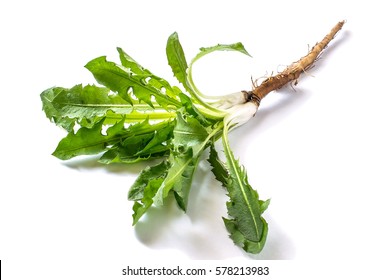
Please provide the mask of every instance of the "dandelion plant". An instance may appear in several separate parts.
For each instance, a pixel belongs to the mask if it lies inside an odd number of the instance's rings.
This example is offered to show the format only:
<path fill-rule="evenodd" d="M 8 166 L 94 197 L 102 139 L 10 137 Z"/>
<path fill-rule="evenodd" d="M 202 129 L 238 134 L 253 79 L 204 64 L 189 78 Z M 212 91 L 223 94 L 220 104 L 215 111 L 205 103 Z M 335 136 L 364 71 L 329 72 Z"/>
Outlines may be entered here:
<path fill-rule="evenodd" d="M 324 39 L 315 45 L 308 54 L 276 75 L 267 78 L 259 85 L 253 85 L 252 90 L 239 92 L 220 97 L 210 96 L 200 92 L 194 82 L 192 72 L 193 65 L 204 56 L 217 51 L 234 51 L 249 55 L 243 45 L 239 43 L 201 48 L 199 53 L 188 63 L 176 32 L 168 38 L 166 49 L 168 63 L 180 85 L 175 86 L 144 68 L 121 48 L 117 48 L 120 63 L 111 62 L 104 56 L 96 58 L 87 63 L 85 67 L 91 72 L 99 85 L 76 85 L 71 88 L 53 87 L 41 92 L 44 113 L 52 122 L 66 130 L 68 134 L 59 143 L 52 155 L 62 160 L 68 160 L 76 156 L 101 154 L 99 162 L 106 164 L 117 163 L 131 164 L 136 162 L 154 159 L 157 164 L 145 168 L 134 182 L 128 193 L 128 199 L 133 201 L 133 221 L 134 225 L 145 215 L 150 207 L 163 205 L 169 195 L 173 195 L 179 207 L 186 212 L 189 199 L 189 195 L 195 171 L 204 152 L 209 152 L 208 160 L 216 179 L 220 181 L 228 196 L 227 206 L 227 215 L 222 219 L 233 242 L 248 253 L 257 254 L 263 249 L 267 237 L 268 227 L 263 215 L 269 204 L 269 200 L 260 199 L 258 193 L 249 183 L 246 171 L 236 158 L 229 144 L 228 134 L 233 129 L 245 123 L 255 115 L 262 100 L 268 93 L 297 80 L 302 73 L 312 66 L 320 54 L 343 26 L 344 22 L 339 22 Z M 224 156 L 222 161 L 214 145 L 216 141 L 222 141 Z"/>

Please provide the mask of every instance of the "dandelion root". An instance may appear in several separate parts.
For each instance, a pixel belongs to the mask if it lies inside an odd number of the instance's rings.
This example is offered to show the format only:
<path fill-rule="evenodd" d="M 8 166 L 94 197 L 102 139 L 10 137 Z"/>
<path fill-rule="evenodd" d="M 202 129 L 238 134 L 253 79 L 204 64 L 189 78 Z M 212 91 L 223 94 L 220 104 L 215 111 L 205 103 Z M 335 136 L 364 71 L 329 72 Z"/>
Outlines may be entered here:
<path fill-rule="evenodd" d="M 322 52 L 327 46 L 331 40 L 335 37 L 336 33 L 344 26 L 345 21 L 338 22 L 326 36 L 312 48 L 308 54 L 296 62 L 293 63 L 285 69 L 285 70 L 274 76 L 272 76 L 264 80 L 260 85 L 255 87 L 252 91 L 247 92 L 248 100 L 259 104 L 262 98 L 272 91 L 281 88 L 294 80 L 296 85 L 297 80 L 301 74 L 312 66 Z"/>

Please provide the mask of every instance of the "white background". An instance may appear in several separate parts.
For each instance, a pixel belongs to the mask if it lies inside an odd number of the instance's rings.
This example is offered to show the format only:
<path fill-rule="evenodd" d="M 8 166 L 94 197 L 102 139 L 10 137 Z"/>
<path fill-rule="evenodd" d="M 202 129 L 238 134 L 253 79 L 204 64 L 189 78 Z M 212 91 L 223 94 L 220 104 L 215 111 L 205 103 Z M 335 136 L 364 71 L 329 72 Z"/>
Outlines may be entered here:
<path fill-rule="evenodd" d="M 389 225 L 390 151 L 389 144 L 390 96 L 388 78 L 390 44 L 388 38 L 389 17 L 383 1 L 337 1 L 333 2 L 295 1 L 172 1 L 18 1 L 1 1 L 0 8 L 0 73 L 1 115 L 0 258 L 3 262 L 3 279 L 125 279 L 120 275 L 122 268 L 135 263 L 155 268 L 161 262 L 190 265 L 195 260 L 222 260 L 227 264 L 262 265 L 250 259 L 288 260 L 298 267 L 289 277 L 296 279 L 309 270 L 319 278 L 331 275 L 385 277 L 382 262 L 389 258 Z M 256 188 L 263 199 L 272 198 L 271 204 L 265 216 L 269 224 L 269 237 L 263 252 L 255 257 L 247 255 L 233 245 L 224 228 L 221 217 L 226 215 L 224 191 L 214 179 L 206 162 L 202 162 L 196 174 L 187 215 L 180 212 L 173 202 L 163 209 L 152 209 L 136 228 L 131 227 L 131 202 L 126 201 L 128 188 L 146 164 L 104 166 L 96 163 L 96 156 L 63 162 L 50 155 L 65 132 L 49 122 L 42 111 L 39 94 L 47 88 L 54 86 L 70 87 L 78 83 L 94 83 L 93 77 L 83 66 L 91 59 L 103 55 L 117 62 L 116 47 L 121 47 L 139 62 L 156 74 L 176 83 L 165 57 L 166 38 L 177 30 L 188 60 L 197 53 L 198 48 L 223 43 L 243 42 L 252 58 L 235 53 L 219 53 L 202 59 L 194 70 L 195 79 L 201 90 L 210 94 L 222 94 L 251 88 L 251 80 L 275 73 L 305 54 L 310 46 L 321 39 L 340 20 L 348 21 L 313 69 L 301 77 L 295 91 L 289 86 L 271 94 L 263 101 L 259 112 L 251 122 L 231 133 L 231 144 L 236 155 L 247 169 L 251 185 Z"/>

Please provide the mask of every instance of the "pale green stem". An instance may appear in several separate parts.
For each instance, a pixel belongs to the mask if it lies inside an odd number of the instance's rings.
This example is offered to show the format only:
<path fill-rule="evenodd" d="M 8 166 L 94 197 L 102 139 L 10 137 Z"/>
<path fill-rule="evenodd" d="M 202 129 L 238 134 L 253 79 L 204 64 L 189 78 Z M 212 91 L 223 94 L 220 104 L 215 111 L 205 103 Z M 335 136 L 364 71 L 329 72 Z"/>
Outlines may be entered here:
<path fill-rule="evenodd" d="M 211 115 L 212 118 L 216 118 L 214 117 L 220 118 L 227 114 L 225 110 L 221 110 L 211 105 L 203 100 L 202 98 L 206 98 L 206 96 L 202 94 L 198 88 L 196 86 L 193 80 L 192 73 L 192 63 L 191 63 L 187 70 L 187 79 L 188 85 L 192 90 L 193 92 L 190 91 L 191 96 L 201 105 L 206 109 L 208 109 L 208 114 L 212 114 Z M 205 110 L 198 108 L 203 112 L 201 113 L 205 113 Z"/>

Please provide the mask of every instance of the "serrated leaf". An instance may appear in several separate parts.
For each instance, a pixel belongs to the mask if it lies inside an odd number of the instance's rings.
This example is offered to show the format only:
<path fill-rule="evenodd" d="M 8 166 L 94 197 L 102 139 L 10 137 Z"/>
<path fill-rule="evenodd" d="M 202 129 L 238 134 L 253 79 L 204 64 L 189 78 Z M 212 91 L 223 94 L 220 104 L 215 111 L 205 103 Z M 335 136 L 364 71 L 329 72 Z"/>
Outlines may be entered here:
<path fill-rule="evenodd" d="M 151 155 L 149 154 L 142 156 L 136 156 L 137 153 L 144 148 L 153 137 L 155 132 L 150 132 L 145 134 L 137 135 L 133 135 L 126 138 L 116 143 L 106 152 L 102 156 L 99 160 L 99 162 L 107 164 L 112 163 L 134 163 L 139 161 L 144 160 L 150 159 Z"/>
<path fill-rule="evenodd" d="M 169 36 L 166 47 L 166 53 L 168 61 L 169 66 L 170 65 L 174 75 L 180 83 L 182 83 L 185 87 L 187 86 L 186 82 L 186 78 L 187 74 L 186 71 L 188 67 L 184 53 L 183 49 L 179 40 L 178 34 L 175 32 Z"/>
<path fill-rule="evenodd" d="M 162 199 L 166 198 L 169 192 L 169 191 L 173 190 L 176 200 L 180 208 L 184 211 L 186 211 L 188 202 L 188 198 L 190 191 L 194 173 L 198 162 L 198 157 L 194 157 L 190 149 L 184 154 L 178 157 L 176 156 L 172 156 L 168 159 L 171 163 L 171 167 L 168 172 L 167 176 L 164 181 L 161 190 L 163 195 Z M 155 204 L 160 205 L 158 199 Z"/>
<path fill-rule="evenodd" d="M 173 135 L 173 131 L 175 123 L 173 121 L 171 122 L 167 122 L 165 127 L 163 127 L 153 132 L 153 137 L 143 148 L 143 149 L 137 152 L 137 155 L 142 155 L 146 153 L 153 153 L 161 151 L 166 149 L 170 149 L 171 140 Z"/>
<path fill-rule="evenodd" d="M 105 56 L 103 56 L 95 59 L 86 64 L 86 68 L 91 71 L 97 81 L 101 84 L 118 93 L 122 98 L 130 103 L 137 102 L 131 97 L 131 93 L 140 101 L 144 102 L 153 108 L 154 108 L 152 97 L 164 108 L 171 106 L 177 107 L 180 106 L 180 102 L 172 98 L 161 92 L 159 88 L 153 86 L 148 83 L 148 79 L 150 78 L 151 74 L 136 74 L 131 72 L 131 70 L 123 66 L 118 65 L 112 62 L 107 61 Z"/>
<path fill-rule="evenodd" d="M 125 117 L 127 123 L 133 123 L 142 121 L 147 118 L 157 120 L 171 119 L 175 117 L 175 113 L 170 111 L 163 110 L 163 108 L 156 108 L 152 111 L 149 105 L 139 103 L 131 105 L 117 94 L 110 91 L 108 88 L 91 85 L 83 86 L 79 84 L 69 89 L 68 88 L 56 87 L 45 90 L 41 95 L 43 109 L 47 117 L 58 125 L 65 128 L 69 133 L 73 128 L 76 121 L 82 127 L 90 128 L 104 117 L 104 125 L 111 125 L 120 121 Z"/>
<path fill-rule="evenodd" d="M 144 197 L 144 189 L 146 188 L 150 181 L 158 179 L 165 178 L 167 172 L 170 166 L 169 162 L 165 160 L 154 166 L 150 167 L 146 167 L 139 175 L 131 187 L 128 194 L 128 199 L 133 201 L 140 200 Z"/>
<path fill-rule="evenodd" d="M 227 133 L 228 127 L 224 127 L 223 142 L 227 162 L 226 164 L 229 175 L 227 179 L 226 188 L 230 199 L 227 203 L 228 214 L 232 219 L 223 219 L 233 241 L 240 246 L 246 251 L 250 253 L 258 253 L 262 250 L 267 234 L 267 226 L 265 221 L 261 216 L 268 205 L 269 201 L 265 202 L 259 200 L 258 193 L 249 185 L 247 175 L 244 169 L 234 157 L 227 140 Z"/>
<path fill-rule="evenodd" d="M 235 51 L 240 52 L 248 56 L 250 56 L 250 55 L 245 48 L 241 42 L 236 42 L 238 43 L 228 44 L 218 44 L 214 46 L 208 47 L 204 47 L 200 48 L 200 52 L 195 56 L 191 62 L 191 65 L 196 61 L 205 55 L 209 54 L 216 51 Z"/>
<path fill-rule="evenodd" d="M 130 73 L 125 71 L 123 68 L 118 67 L 115 63 L 107 61 L 106 56 L 102 56 L 89 61 L 85 66 L 94 76 L 97 82 L 107 87 L 111 90 L 118 93 L 122 98 L 132 104 L 134 100 L 131 99 L 129 92 L 134 83 L 137 84 L 142 88 L 143 84 L 139 81 L 135 81 L 129 80 Z M 145 96 L 146 103 L 150 102 L 150 94 Z"/>
<path fill-rule="evenodd" d="M 135 201 L 133 208 L 133 225 L 137 223 L 138 221 L 146 212 L 153 204 L 153 199 L 156 193 L 161 186 L 163 181 L 167 174 L 170 165 L 168 161 L 164 161 L 154 166 L 145 168 L 140 174 L 130 189 L 128 195 L 128 199 Z"/>
<path fill-rule="evenodd" d="M 139 75 L 149 77 L 145 81 L 148 85 L 156 89 L 161 93 L 163 92 L 163 95 L 159 94 L 155 94 L 156 102 L 162 105 L 164 104 L 168 104 L 165 99 L 165 95 L 173 99 L 178 101 L 178 93 L 182 91 L 178 91 L 177 88 L 172 87 L 166 80 L 153 74 L 147 69 L 142 66 L 137 62 L 122 49 L 121 48 L 117 48 L 120 58 L 122 66 L 123 66 L 131 70 L 132 73 Z M 180 104 L 175 104 L 178 105 Z"/>
<path fill-rule="evenodd" d="M 75 124 L 75 120 L 62 115 L 53 105 L 52 102 L 55 98 L 57 95 L 61 93 L 63 89 L 61 88 L 49 88 L 41 93 L 40 95 L 42 103 L 42 109 L 45 113 L 46 117 L 57 125 L 63 128 L 69 132 L 69 131 L 73 130 L 74 124 Z"/>
<path fill-rule="evenodd" d="M 210 151 L 208 161 L 211 165 L 212 167 L 212 171 L 216 179 L 221 182 L 224 187 L 227 187 L 228 180 L 229 174 L 225 164 L 219 159 L 218 154 L 216 150 L 214 145 L 212 144 L 210 147 Z"/>
<path fill-rule="evenodd" d="M 235 219 L 242 234 L 249 240 L 256 241 L 261 239 L 261 221 L 260 223 L 261 212 L 258 201 L 258 193 L 252 189 L 248 182 L 246 172 L 239 165 L 239 163 L 235 159 L 234 166 L 228 164 L 230 175 L 228 181 L 227 187 L 230 199 L 230 202 L 227 203 L 229 215 Z"/>
<path fill-rule="evenodd" d="M 147 211 L 153 204 L 153 198 L 158 190 L 161 186 L 163 179 L 158 178 L 160 179 L 151 180 L 145 188 L 144 191 L 144 196 L 141 201 L 141 202 L 136 201 L 133 206 L 133 212 L 134 212 L 132 216 L 133 218 L 133 225 L 135 225 L 139 220 Z"/>
<path fill-rule="evenodd" d="M 79 155 L 86 155 L 97 154 L 105 151 L 111 146 L 124 141 L 128 138 L 135 137 L 142 135 L 148 136 L 148 134 L 153 133 L 157 130 L 161 129 L 166 126 L 168 122 L 161 122 L 153 125 L 149 123 L 148 119 L 147 119 L 141 123 L 133 124 L 127 128 L 124 126 L 125 118 L 124 118 L 119 122 L 108 128 L 103 135 L 103 130 L 104 118 L 98 122 L 91 128 L 81 127 L 75 134 L 73 131 L 69 132 L 67 136 L 61 140 L 53 154 L 55 156 L 61 159 L 66 160 Z"/>
<path fill-rule="evenodd" d="M 149 131 L 148 133 L 143 132 L 138 135 L 134 135 L 123 140 L 117 143 L 105 153 L 103 155 L 99 160 L 101 162 L 107 164 L 116 162 L 125 163 L 134 163 L 139 161 L 168 156 L 170 148 L 170 141 L 172 137 L 172 133 L 174 126 L 174 122 L 167 121 L 154 126 L 155 130 L 151 131 L 151 127 L 148 123 Z M 137 129 L 141 130 L 143 125 L 138 125 Z"/>
<path fill-rule="evenodd" d="M 102 131 L 104 120 L 103 118 L 102 120 L 98 122 L 91 128 L 81 127 L 75 134 L 73 131 L 69 132 L 67 136 L 60 141 L 56 149 L 53 153 L 53 155 L 63 160 L 66 160 L 76 156 L 83 155 L 90 155 L 99 153 L 105 150 L 108 145 L 115 139 L 118 141 L 120 140 L 116 134 L 119 131 L 123 129 L 123 121 L 115 125 L 107 130 L 107 135 L 103 135 Z"/>
<path fill-rule="evenodd" d="M 117 48 L 118 53 L 119 53 L 121 64 L 125 67 L 131 69 L 131 71 L 135 74 L 145 74 L 145 72 L 151 74 L 150 72 L 143 67 L 137 62 L 121 48 Z"/>
<path fill-rule="evenodd" d="M 263 237 L 260 242 L 254 242 L 247 239 L 241 232 L 235 220 L 223 218 L 225 226 L 230 234 L 231 239 L 233 240 L 235 244 L 241 247 L 246 251 L 252 253 L 257 253 L 261 251 L 265 243 L 268 230 L 268 225 L 265 220 L 261 217 L 262 228 L 262 232 L 261 234 Z M 218 181 L 220 181 L 224 187 L 229 188 L 228 184 L 230 179 L 228 170 L 226 169 L 226 165 L 220 160 L 213 144 L 210 147 L 210 155 L 208 160 L 212 167 L 212 171 Z M 271 200 L 261 201 L 263 200 L 258 200 L 259 207 L 259 211 L 260 215 L 264 213 L 268 206 Z"/>
<path fill-rule="evenodd" d="M 262 226 L 262 236 L 264 236 L 265 237 L 260 240 L 260 242 L 254 242 L 247 239 L 245 237 L 240 231 L 236 224 L 234 220 L 227 219 L 223 218 L 224 223 L 227 230 L 230 234 L 230 236 L 234 243 L 235 244 L 240 247 L 243 248 L 246 252 L 254 254 L 261 252 L 264 246 L 266 241 L 266 237 L 268 233 L 268 225 L 264 218 L 261 218 Z"/>
<path fill-rule="evenodd" d="M 209 134 L 205 128 L 193 117 L 189 115 L 184 119 L 183 113 L 179 111 L 177 115 L 176 124 L 173 133 L 173 138 L 172 142 L 173 146 L 173 150 L 170 155 L 169 160 L 171 166 L 161 188 L 158 191 L 154 200 L 157 205 L 162 205 L 169 192 L 173 189 L 180 198 L 176 197 L 180 207 L 185 210 L 188 199 L 188 195 L 191 184 L 194 171 L 201 153 L 206 147 Z"/>
<path fill-rule="evenodd" d="M 246 172 L 239 164 L 232 154 L 225 135 L 223 141 L 228 163 L 227 165 L 221 161 L 213 144 L 210 147 L 210 155 L 208 160 L 212 167 L 212 171 L 216 178 L 228 190 L 228 194 L 230 199 L 227 203 L 228 213 L 231 219 L 223 218 L 225 226 L 230 235 L 230 237 L 236 245 L 244 249 L 246 252 L 255 254 L 260 252 L 263 248 L 266 241 L 268 230 L 268 225 L 262 215 L 269 205 L 270 200 L 264 201 L 258 199 L 258 195 L 256 191 L 252 189 L 248 182 Z"/>
<path fill-rule="evenodd" d="M 81 120 L 85 118 L 89 120 L 106 115 L 108 111 L 112 111 L 114 113 L 119 115 L 128 114 L 133 111 L 133 106 L 116 94 L 110 94 L 110 90 L 108 88 L 93 86 L 95 85 L 88 85 L 84 87 L 81 85 L 77 85 L 70 89 L 61 88 L 53 89 L 59 91 L 55 98 L 50 102 L 60 115 L 73 119 Z"/>
<path fill-rule="evenodd" d="M 180 156 L 175 156 L 171 154 L 169 160 L 171 166 L 164 181 L 162 187 L 158 191 L 154 199 L 155 204 L 159 206 L 163 205 L 164 200 L 172 189 L 179 195 L 187 196 L 189 194 L 189 190 L 192 179 L 193 172 L 195 168 L 195 160 L 192 156 L 192 150 L 188 150 Z M 186 201 L 188 201 L 188 197 L 182 197 L 180 200 L 176 198 L 177 201 L 180 207 L 184 210 L 186 209 L 186 205 L 182 204 Z"/>
<path fill-rule="evenodd" d="M 194 154 L 199 154 L 199 149 L 203 141 L 206 139 L 209 134 L 202 124 L 195 118 L 191 116 L 186 116 L 185 120 L 182 113 L 178 112 L 176 120 L 176 124 L 173 133 L 173 144 L 176 149 L 186 149 L 190 147 L 194 149 Z"/>
<path fill-rule="evenodd" d="M 258 195 L 256 191 L 252 189 L 247 180 L 246 172 L 239 166 L 238 161 L 234 160 L 234 165 L 229 165 L 229 171 L 231 171 L 228 181 L 227 188 L 230 200 L 227 204 L 228 213 L 231 218 L 230 220 L 235 226 L 236 232 L 230 232 L 231 236 L 235 243 L 239 243 L 242 244 L 243 249 L 250 253 L 259 253 L 262 248 L 261 244 L 264 244 L 266 237 L 264 228 L 265 222 L 261 216 L 264 211 L 260 206 Z M 235 238 L 242 235 L 245 241 L 241 242 L 241 237 L 238 239 Z"/>

